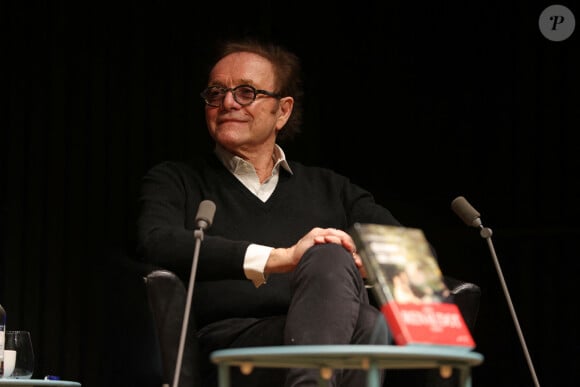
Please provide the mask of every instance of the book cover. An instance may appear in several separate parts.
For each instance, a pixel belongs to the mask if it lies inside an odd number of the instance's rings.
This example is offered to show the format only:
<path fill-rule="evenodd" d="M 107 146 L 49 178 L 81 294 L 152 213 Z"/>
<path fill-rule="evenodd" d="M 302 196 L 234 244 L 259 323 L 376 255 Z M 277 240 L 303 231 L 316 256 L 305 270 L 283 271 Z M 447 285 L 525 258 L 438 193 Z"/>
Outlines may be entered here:
<path fill-rule="evenodd" d="M 422 230 L 416 228 L 356 223 L 350 231 L 366 269 L 369 283 L 394 336 L 394 340 L 397 345 L 442 345 L 473 349 L 476 345 L 457 305 L 449 301 L 449 290 L 445 284 L 439 265 Z"/>

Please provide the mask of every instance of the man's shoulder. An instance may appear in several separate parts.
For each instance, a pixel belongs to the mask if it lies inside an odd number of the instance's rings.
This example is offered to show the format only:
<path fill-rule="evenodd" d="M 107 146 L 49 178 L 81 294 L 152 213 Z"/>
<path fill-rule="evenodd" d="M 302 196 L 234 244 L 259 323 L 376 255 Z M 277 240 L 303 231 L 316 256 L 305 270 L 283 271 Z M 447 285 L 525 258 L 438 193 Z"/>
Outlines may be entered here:
<path fill-rule="evenodd" d="M 341 179 L 345 177 L 331 168 L 326 166 L 316 165 L 310 165 L 295 161 L 288 161 L 289 164 L 293 172 L 298 175 L 315 176 L 323 176 Z"/>

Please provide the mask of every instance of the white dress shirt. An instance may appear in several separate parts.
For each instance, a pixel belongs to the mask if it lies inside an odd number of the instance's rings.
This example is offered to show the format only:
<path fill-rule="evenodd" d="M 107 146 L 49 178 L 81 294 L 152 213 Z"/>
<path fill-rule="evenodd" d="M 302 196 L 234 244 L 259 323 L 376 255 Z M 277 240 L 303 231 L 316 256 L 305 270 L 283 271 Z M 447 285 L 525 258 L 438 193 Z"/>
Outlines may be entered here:
<path fill-rule="evenodd" d="M 253 165 L 240 157 L 232 154 L 218 144 L 215 149 L 215 153 L 228 170 L 249 190 L 261 200 L 265 203 L 276 188 L 279 178 L 279 171 L 281 166 L 290 173 L 293 173 L 286 160 L 285 155 L 281 147 L 276 143 L 272 157 L 274 165 L 271 176 L 261 183 Z M 270 253 L 273 248 L 272 247 L 255 244 L 250 244 L 246 252 L 243 266 L 246 277 L 253 282 L 254 286 L 258 287 L 265 283 L 267 278 L 264 274 L 264 268 Z"/>

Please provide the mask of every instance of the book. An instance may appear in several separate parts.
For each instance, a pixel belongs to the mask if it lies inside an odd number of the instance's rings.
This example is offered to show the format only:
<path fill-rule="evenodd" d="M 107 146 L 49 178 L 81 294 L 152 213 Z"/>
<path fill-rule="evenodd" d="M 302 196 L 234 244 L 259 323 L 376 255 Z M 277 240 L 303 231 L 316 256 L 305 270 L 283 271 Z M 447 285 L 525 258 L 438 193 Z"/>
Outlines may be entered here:
<path fill-rule="evenodd" d="M 440 267 L 422 230 L 417 228 L 357 223 L 349 231 L 356 245 L 367 273 L 367 281 L 380 306 L 397 345 L 440 345 L 471 349 L 475 348 L 475 343 L 459 309 L 450 299 L 450 292 L 445 284 Z"/>

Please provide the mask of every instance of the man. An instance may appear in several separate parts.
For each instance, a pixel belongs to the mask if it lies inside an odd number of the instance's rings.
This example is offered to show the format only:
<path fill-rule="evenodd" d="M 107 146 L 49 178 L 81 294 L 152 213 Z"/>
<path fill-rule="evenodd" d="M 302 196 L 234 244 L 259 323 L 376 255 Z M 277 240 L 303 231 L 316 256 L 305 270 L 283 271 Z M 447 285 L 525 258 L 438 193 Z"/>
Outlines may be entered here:
<path fill-rule="evenodd" d="M 291 138 L 299 131 L 302 95 L 299 58 L 282 47 L 250 40 L 227 43 L 222 47 L 210 72 L 207 87 L 201 94 L 204 100 L 207 127 L 215 145 L 215 151 L 193 162 L 164 162 L 152 168 L 143 179 L 140 216 L 138 220 L 139 250 L 146 260 L 176 271 L 185 279 L 189 275 L 195 243 L 194 233 L 196 212 L 201 201 L 212 200 L 217 206 L 212 226 L 206 232 L 200 251 L 193 301 L 193 312 L 200 346 L 207 363 L 202 371 L 207 387 L 215 383 L 215 369 L 207 360 L 211 351 L 224 348 L 273 345 L 334 344 L 384 344 L 388 342 L 387 332 L 377 333 L 383 319 L 378 309 L 370 305 L 364 282 L 365 271 L 353 241 L 347 231 L 354 222 L 401 225 L 388 210 L 375 202 L 371 194 L 333 171 L 288 160 L 278 142 Z M 232 374 L 232 386 L 317 386 L 318 369 L 267 370 L 261 369 L 248 376 Z M 335 371 L 331 381 L 334 386 L 360 386 L 365 384 L 366 373 L 358 370 Z"/>

